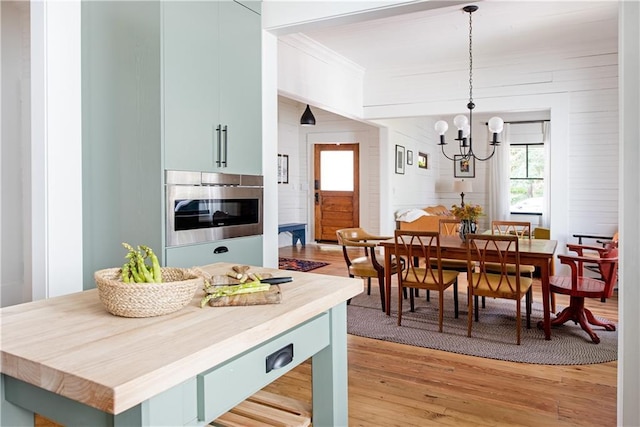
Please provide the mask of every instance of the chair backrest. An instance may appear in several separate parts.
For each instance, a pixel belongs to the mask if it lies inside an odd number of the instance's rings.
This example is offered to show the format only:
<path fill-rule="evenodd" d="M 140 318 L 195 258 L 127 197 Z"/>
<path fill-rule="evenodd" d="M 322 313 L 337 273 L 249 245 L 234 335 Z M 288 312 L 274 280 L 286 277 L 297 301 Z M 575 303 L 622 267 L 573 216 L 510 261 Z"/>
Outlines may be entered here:
<path fill-rule="evenodd" d="M 531 226 L 530 222 L 522 221 L 492 221 L 491 225 L 492 229 L 492 234 L 497 235 L 514 235 L 521 239 L 527 238 L 531 238 Z"/>
<path fill-rule="evenodd" d="M 447 236 L 457 236 L 459 233 L 460 224 L 460 220 L 453 218 L 449 219 L 439 219 L 439 234 Z"/>
<path fill-rule="evenodd" d="M 441 260 L 441 253 L 439 233 L 432 231 L 421 231 L 395 230 L 395 255 L 398 259 L 402 256 L 406 256 L 408 260 L 414 260 L 419 262 L 408 262 L 403 271 L 398 262 L 398 277 L 401 284 L 409 278 L 411 282 L 434 283 L 443 283 Z"/>
<path fill-rule="evenodd" d="M 514 235 L 500 235 L 470 234 L 466 236 L 468 240 L 467 258 L 477 260 L 476 273 L 472 275 L 470 270 L 468 276 L 473 278 L 473 282 L 468 284 L 476 288 L 482 283 L 487 284 L 489 290 L 498 295 L 510 294 L 515 295 L 520 295 L 520 282 L 521 276 L 517 274 L 509 274 L 509 266 L 515 266 L 516 272 L 520 270 L 519 238 Z M 497 270 L 494 265 L 500 266 Z M 489 269 L 487 264 L 492 264 Z"/>
<path fill-rule="evenodd" d="M 538 239 L 550 240 L 551 239 L 550 230 L 549 228 L 539 227 L 535 227 L 532 232 L 533 238 Z"/>
<path fill-rule="evenodd" d="M 612 296 L 613 290 L 617 279 L 618 263 L 618 257 L 619 251 L 618 247 L 611 245 L 609 250 L 602 254 L 602 255 L 598 261 L 601 277 L 605 284 L 604 291 L 604 295 L 607 299 Z"/>
<path fill-rule="evenodd" d="M 370 259 L 373 267 L 378 271 L 384 271 L 384 266 L 376 258 L 375 247 L 377 247 L 377 243 L 376 241 L 389 239 L 386 237 L 373 235 L 360 228 L 336 229 L 338 244 L 342 246 L 344 258 L 348 268 L 352 265 L 352 257 L 348 249 L 356 249 L 361 248 L 365 256 Z"/>

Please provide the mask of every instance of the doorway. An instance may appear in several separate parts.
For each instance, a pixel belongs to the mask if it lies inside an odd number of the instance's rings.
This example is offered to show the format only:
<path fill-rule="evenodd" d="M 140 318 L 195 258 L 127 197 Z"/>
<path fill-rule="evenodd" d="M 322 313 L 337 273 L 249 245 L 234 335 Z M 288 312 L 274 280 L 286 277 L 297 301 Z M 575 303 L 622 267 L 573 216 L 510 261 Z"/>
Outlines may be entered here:
<path fill-rule="evenodd" d="M 350 143 L 346 144 L 335 143 L 337 144 L 314 144 L 314 207 L 315 240 L 319 242 L 337 242 L 336 230 L 343 228 L 359 227 L 359 144 Z"/>

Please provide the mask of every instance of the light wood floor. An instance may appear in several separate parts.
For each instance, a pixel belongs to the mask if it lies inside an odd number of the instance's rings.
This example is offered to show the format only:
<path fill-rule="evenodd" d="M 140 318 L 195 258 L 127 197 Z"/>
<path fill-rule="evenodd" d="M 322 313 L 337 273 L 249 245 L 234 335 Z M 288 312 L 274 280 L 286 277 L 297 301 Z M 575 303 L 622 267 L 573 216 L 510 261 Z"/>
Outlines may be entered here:
<path fill-rule="evenodd" d="M 415 347 L 348 335 L 349 398 L 349 426 L 391 426 L 468 425 L 479 426 L 516 425 L 539 426 L 616 426 L 616 388 L 617 362 L 575 366 L 548 366 L 499 361 Z M 348 276 L 339 246 L 307 244 L 303 246 L 280 248 L 280 256 L 331 262 L 328 266 L 312 271 L 321 274 Z M 270 391 L 310 402 L 310 363 L 304 363 L 266 388 Z M 593 312 L 614 322 L 618 321 L 617 295 L 605 302 L 591 301 L 585 302 Z M 558 304 L 566 304 L 567 300 L 558 295 Z M 533 297 L 540 302 L 540 294 Z"/>
<path fill-rule="evenodd" d="M 548 366 L 499 361 L 380 341 L 348 335 L 349 426 L 373 427 L 449 425 L 460 426 L 616 426 L 616 386 L 617 362 L 576 366 Z M 347 276 L 341 250 L 338 246 L 309 244 L 303 246 L 279 248 L 279 256 L 330 262 L 328 266 L 312 271 L 321 274 Z M 265 388 L 269 391 L 307 401 L 311 402 L 311 366 L 307 361 Z M 618 321 L 617 296 L 604 303 L 588 300 L 587 305 L 593 312 L 614 322 Z M 36 416 L 37 426 L 53 427 L 58 425 Z M 567 304 L 560 295 L 557 303 Z M 540 302 L 540 295 L 533 296 Z"/>

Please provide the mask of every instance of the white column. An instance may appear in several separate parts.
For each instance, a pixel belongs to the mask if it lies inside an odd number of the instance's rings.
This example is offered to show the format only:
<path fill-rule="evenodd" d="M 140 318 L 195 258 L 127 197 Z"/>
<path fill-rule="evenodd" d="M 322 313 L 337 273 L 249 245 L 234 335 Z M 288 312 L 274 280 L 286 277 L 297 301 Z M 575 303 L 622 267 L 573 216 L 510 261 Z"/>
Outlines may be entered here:
<path fill-rule="evenodd" d="M 82 184 L 81 115 L 81 4 L 79 0 L 56 1 L 45 0 L 31 2 L 31 9 L 32 139 L 32 259 L 33 279 L 32 288 L 34 300 L 82 291 Z"/>
<path fill-rule="evenodd" d="M 620 216 L 620 252 L 621 256 L 619 280 L 621 284 L 619 290 L 619 334 L 618 397 L 617 401 L 618 407 L 617 426 L 636 426 L 640 425 L 640 343 L 638 328 L 640 324 L 640 312 L 638 308 L 640 301 L 640 288 L 637 283 L 640 272 L 638 261 L 640 254 L 638 243 L 640 239 L 640 230 L 637 213 L 640 209 L 640 173 L 638 167 L 640 160 L 640 149 L 638 143 L 640 139 L 640 82 L 638 78 L 640 74 L 640 32 L 638 26 L 640 19 L 640 4 L 636 1 L 621 1 L 619 12 L 619 39 L 620 83 L 619 87 L 620 135 Z"/>

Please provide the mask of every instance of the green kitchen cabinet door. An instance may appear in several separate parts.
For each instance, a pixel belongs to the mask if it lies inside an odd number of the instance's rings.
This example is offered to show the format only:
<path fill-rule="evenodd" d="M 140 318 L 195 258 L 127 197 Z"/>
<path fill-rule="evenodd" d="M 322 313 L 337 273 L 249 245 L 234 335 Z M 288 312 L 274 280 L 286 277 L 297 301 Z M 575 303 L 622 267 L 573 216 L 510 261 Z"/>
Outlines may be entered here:
<path fill-rule="evenodd" d="M 215 161 L 216 127 L 219 122 L 219 69 L 220 57 L 217 49 L 219 42 L 217 23 L 219 11 L 218 2 L 204 2 L 162 2 L 162 45 L 163 101 L 164 159 L 165 169 L 202 171 L 211 170 Z"/>
<path fill-rule="evenodd" d="M 262 124 L 261 117 L 261 19 L 255 11 L 233 1 L 216 2 L 163 2 L 163 65 L 164 159 L 165 169 L 255 174 L 261 174 Z"/>
<path fill-rule="evenodd" d="M 255 11 L 234 2 L 220 2 L 220 55 L 221 59 L 220 72 L 220 105 L 221 123 L 223 127 L 222 143 L 226 164 L 219 172 L 250 174 L 262 175 L 262 143 L 261 50 L 261 18 Z"/>

